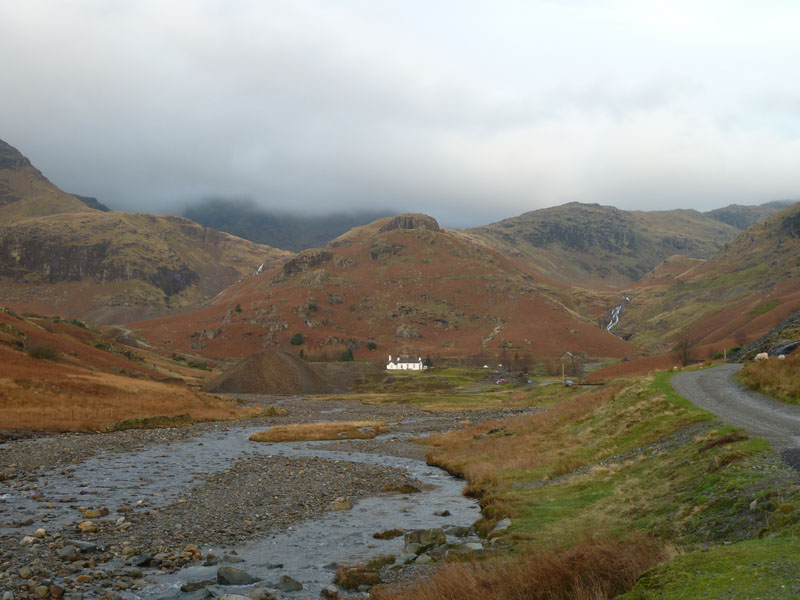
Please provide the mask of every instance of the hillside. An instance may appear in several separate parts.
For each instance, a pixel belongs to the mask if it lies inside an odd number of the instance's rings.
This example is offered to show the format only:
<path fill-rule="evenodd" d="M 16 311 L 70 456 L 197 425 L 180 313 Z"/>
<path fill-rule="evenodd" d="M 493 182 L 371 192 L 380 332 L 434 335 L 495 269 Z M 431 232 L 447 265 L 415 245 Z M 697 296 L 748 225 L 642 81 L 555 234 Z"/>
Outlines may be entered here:
<path fill-rule="evenodd" d="M 624 307 L 620 322 L 613 332 L 652 350 L 664 349 L 678 337 L 685 337 L 703 347 L 703 351 L 746 345 L 800 308 L 800 203 L 796 203 L 740 234 L 704 263 L 674 270 L 670 278 L 662 268 L 662 277 L 652 276 L 625 291 L 631 301 Z"/>
<path fill-rule="evenodd" d="M 95 212 L 77 198 L 62 191 L 45 178 L 43 174 L 31 165 L 30 161 L 16 149 L 0 139 L 0 224 L 9 224 L 28 218 L 69 212 L 80 213 Z"/>
<path fill-rule="evenodd" d="M 130 324 L 156 346 L 197 352 L 209 356 L 245 356 L 268 347 L 288 347 L 289 338 L 301 333 L 305 353 L 336 345 L 352 349 L 356 358 L 382 360 L 389 354 L 465 356 L 480 354 L 494 357 L 506 350 L 511 355 L 516 353 L 549 358 L 569 350 L 594 356 L 620 357 L 636 353 L 633 348 L 560 300 L 563 290 L 530 276 L 502 254 L 470 241 L 460 233 L 440 229 L 435 220 L 424 215 L 403 215 L 376 221 L 339 237 L 325 248 L 304 251 L 279 268 L 246 278 L 220 294 L 210 306 L 188 313 Z"/>
<path fill-rule="evenodd" d="M 744 230 L 755 224 L 763 221 L 773 214 L 789 206 L 794 202 L 788 201 L 775 201 L 757 205 L 738 205 L 734 204 L 714 210 L 708 211 L 703 214 L 711 218 L 728 224 L 740 230 Z"/>
<path fill-rule="evenodd" d="M 194 418 L 227 418 L 251 413 L 230 403 L 195 391 L 211 373 L 207 370 L 190 367 L 186 361 L 171 360 L 142 348 L 134 349 L 124 343 L 124 337 L 90 328 L 81 322 L 31 315 L 23 316 L 0 306 L 0 429 L 26 429 L 68 431 L 98 430 L 131 419 L 139 419 L 156 416 L 167 424 L 174 415 L 180 415 L 179 422 L 187 422 Z"/>
<path fill-rule="evenodd" d="M 546 277 L 568 284 L 600 289 L 620 288 L 639 279 L 668 257 L 677 254 L 693 258 L 708 258 L 739 232 L 736 228 L 692 210 L 654 211 L 624 211 L 613 207 L 574 203 L 533 211 L 519 216 L 467 231 L 475 240 L 495 248 Z"/>
<path fill-rule="evenodd" d="M 18 151 L 3 143 L 0 147 L 0 299 L 7 305 L 19 310 L 90 319 L 100 323 L 117 322 L 161 314 L 175 309 L 191 307 L 209 299 L 245 275 L 281 263 L 292 254 L 203 227 L 184 218 L 93 210 L 76 197 L 63 192 L 49 182 Z"/>

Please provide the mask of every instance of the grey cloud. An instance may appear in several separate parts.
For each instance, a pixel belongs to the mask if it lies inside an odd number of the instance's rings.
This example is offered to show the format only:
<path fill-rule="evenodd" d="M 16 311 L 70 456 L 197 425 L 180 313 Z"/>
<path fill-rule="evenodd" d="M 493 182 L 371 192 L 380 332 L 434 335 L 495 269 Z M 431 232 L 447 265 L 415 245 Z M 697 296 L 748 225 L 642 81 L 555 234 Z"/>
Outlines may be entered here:
<path fill-rule="evenodd" d="M 731 35 L 719 35 L 708 48 L 700 37 L 680 38 L 668 27 L 610 3 L 511 3 L 518 19 L 478 3 L 430 3 L 328 2 L 187 1 L 123 3 L 33 0 L 0 5 L 0 52 L 26 58 L 6 64 L 0 108 L 7 117 L 1 137 L 21 149 L 62 188 L 95 196 L 115 207 L 170 213 L 191 200 L 211 196 L 248 197 L 268 207 L 322 212 L 351 207 L 429 212 L 451 226 L 475 224 L 570 200 L 612 204 L 628 208 L 717 207 L 731 202 L 750 203 L 797 195 L 798 130 L 791 98 L 797 98 L 800 84 L 779 78 L 773 67 L 775 48 L 760 28 L 745 71 L 729 68 L 728 57 L 741 58 L 743 51 L 734 42 L 747 20 L 741 14 Z M 799 47 L 800 42 L 782 38 L 781 52 Z M 777 104 L 786 107 L 781 118 L 766 116 Z"/>

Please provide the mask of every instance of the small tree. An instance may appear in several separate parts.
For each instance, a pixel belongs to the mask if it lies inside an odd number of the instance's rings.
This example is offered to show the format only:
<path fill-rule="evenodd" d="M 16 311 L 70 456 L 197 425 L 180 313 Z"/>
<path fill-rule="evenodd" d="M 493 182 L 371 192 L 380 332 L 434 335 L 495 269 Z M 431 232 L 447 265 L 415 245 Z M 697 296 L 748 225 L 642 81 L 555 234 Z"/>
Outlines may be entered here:
<path fill-rule="evenodd" d="M 377 344 L 374 342 L 368 342 L 367 347 L 370 351 L 375 351 L 377 348 Z"/>
<path fill-rule="evenodd" d="M 353 351 L 348 348 L 342 353 L 341 358 L 340 360 L 346 362 L 353 361 L 354 357 L 352 352 Z"/>
<path fill-rule="evenodd" d="M 290 340 L 290 344 L 298 346 L 303 345 L 304 341 L 302 334 L 298 332 L 298 333 L 294 334 Z"/>
<path fill-rule="evenodd" d="M 428 355 L 423 362 L 423 364 L 424 366 L 429 368 L 433 366 L 433 362 L 430 356 L 431 355 Z"/>
<path fill-rule="evenodd" d="M 671 357 L 682 366 L 686 366 L 695 361 L 695 344 L 689 338 L 684 336 L 678 339 L 678 340 L 672 348 L 670 352 Z"/>

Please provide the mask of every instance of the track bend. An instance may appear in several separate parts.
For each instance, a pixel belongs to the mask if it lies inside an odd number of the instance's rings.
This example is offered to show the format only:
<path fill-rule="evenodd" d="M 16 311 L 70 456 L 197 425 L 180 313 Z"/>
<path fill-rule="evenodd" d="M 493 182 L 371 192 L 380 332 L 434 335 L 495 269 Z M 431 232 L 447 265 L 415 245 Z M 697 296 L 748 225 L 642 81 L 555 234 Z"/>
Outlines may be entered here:
<path fill-rule="evenodd" d="M 786 405 L 760 394 L 748 391 L 733 379 L 733 375 L 741 368 L 741 364 L 725 364 L 713 368 L 679 373 L 671 380 L 677 392 L 696 405 L 713 413 L 725 422 L 745 429 L 756 436 L 763 437 L 791 463 L 795 462 L 792 458 L 800 457 L 800 406 Z"/>

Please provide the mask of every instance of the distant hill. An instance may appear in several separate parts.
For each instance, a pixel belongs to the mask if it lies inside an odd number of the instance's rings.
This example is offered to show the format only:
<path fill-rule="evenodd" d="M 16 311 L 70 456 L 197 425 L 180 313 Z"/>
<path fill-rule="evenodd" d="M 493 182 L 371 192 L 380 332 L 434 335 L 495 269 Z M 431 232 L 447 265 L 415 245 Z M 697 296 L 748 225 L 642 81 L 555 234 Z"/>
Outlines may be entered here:
<path fill-rule="evenodd" d="M 601 328 L 595 319 L 583 316 L 561 299 L 569 294 L 544 282 L 538 281 L 497 251 L 475 243 L 461 233 L 441 229 L 431 216 L 409 214 L 382 219 L 344 234 L 324 248 L 303 251 L 282 266 L 245 279 L 223 292 L 208 306 L 195 311 L 131 324 L 150 343 L 212 356 L 245 356 L 264 348 L 288 346 L 290 339 L 300 332 L 307 354 L 332 345 L 351 347 L 357 359 L 385 360 L 388 354 L 464 356 L 514 354 L 542 357 L 558 356 L 566 350 L 597 356 L 622 357 L 636 352 L 628 344 Z"/>
<path fill-rule="evenodd" d="M 711 218 L 728 224 L 740 230 L 744 230 L 755 224 L 763 221 L 771 215 L 791 205 L 794 202 L 786 200 L 787 201 L 775 201 L 766 203 L 759 205 L 741 205 L 733 204 L 728 206 L 703 213 L 705 215 Z"/>
<path fill-rule="evenodd" d="M 257 206 L 253 202 L 237 200 L 213 199 L 190 206 L 183 212 L 184 216 L 200 224 L 244 238 L 253 242 L 296 252 L 311 248 L 322 247 L 338 236 L 355 227 L 367 224 L 387 215 L 386 212 L 367 211 L 345 212 L 313 216 L 305 216 L 269 211 Z"/>
<path fill-rule="evenodd" d="M 693 258 L 708 258 L 739 232 L 736 228 L 692 210 L 654 211 L 624 211 L 614 207 L 572 202 L 561 206 L 533 211 L 489 225 L 466 230 L 474 239 L 499 250 L 552 280 L 573 285 L 611 289 L 622 287 L 641 278 L 668 257 L 677 254 Z"/>
<path fill-rule="evenodd" d="M 112 210 L 107 206 L 97 200 L 99 199 L 92 197 L 84 196 L 76 194 L 71 194 L 76 198 L 83 202 L 87 207 L 105 212 L 109 212 Z"/>
<path fill-rule="evenodd" d="M 194 306 L 209 299 L 234 282 L 262 266 L 268 268 L 289 259 L 292 254 L 207 228 L 180 217 L 108 212 L 91 209 L 75 196 L 65 193 L 51 183 L 21 154 L 7 143 L 0 146 L 0 303 L 16 309 L 90 319 L 100 323 L 119 322 Z"/>

